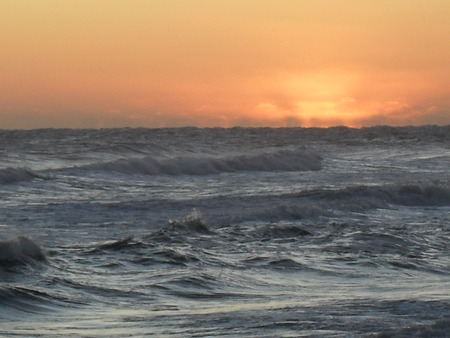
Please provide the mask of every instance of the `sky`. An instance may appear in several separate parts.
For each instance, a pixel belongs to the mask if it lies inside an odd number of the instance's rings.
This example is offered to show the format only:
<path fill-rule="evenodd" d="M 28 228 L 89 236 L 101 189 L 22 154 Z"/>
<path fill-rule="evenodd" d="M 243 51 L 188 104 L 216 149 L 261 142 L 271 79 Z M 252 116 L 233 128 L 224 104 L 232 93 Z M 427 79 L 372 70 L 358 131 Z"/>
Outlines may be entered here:
<path fill-rule="evenodd" d="M 0 0 L 0 129 L 144 127 L 179 127 L 186 126 L 209 127 L 290 127 L 299 126 L 308 127 L 394 125 L 450 124 L 450 0 L 138 0 Z"/>

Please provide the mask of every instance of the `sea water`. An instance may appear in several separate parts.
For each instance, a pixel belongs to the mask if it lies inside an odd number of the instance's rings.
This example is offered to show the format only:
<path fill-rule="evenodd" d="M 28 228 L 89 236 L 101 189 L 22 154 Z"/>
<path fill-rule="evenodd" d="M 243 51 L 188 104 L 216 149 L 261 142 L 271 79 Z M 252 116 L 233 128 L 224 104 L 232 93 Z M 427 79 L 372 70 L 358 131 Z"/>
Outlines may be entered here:
<path fill-rule="evenodd" d="M 327 128 L 135 129 L 75 130 L 63 129 L 0 131 L 0 336 L 66 336 L 113 337 L 134 336 L 327 337 L 411 337 L 450 336 L 450 127 L 426 126 L 420 127 Z"/>

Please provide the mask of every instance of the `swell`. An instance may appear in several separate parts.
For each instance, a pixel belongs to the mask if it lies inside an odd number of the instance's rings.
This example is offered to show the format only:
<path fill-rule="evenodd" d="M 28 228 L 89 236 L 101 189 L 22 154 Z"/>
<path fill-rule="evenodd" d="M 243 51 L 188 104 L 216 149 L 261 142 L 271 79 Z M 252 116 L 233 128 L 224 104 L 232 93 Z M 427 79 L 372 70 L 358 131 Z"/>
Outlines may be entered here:
<path fill-rule="evenodd" d="M 432 206 L 437 207 L 450 206 L 450 187 L 446 184 L 425 184 L 421 185 L 411 184 L 398 184 L 394 185 L 374 186 L 354 186 L 337 189 L 320 188 L 294 193 L 275 195 L 241 197 L 237 200 L 230 198 L 221 197 L 220 206 L 227 206 L 228 210 L 227 214 L 217 215 L 216 219 L 219 224 L 232 224 L 250 221 L 258 221 L 275 222 L 283 220 L 294 220 L 313 219 L 319 217 L 333 217 L 339 213 L 346 212 L 363 213 L 370 210 L 379 209 L 391 209 L 396 205 L 400 206 L 413 207 L 417 206 L 428 207 Z M 215 213 L 210 207 L 210 214 Z M 208 207 L 206 203 L 201 207 Z M 252 207 L 243 207 L 250 204 Z"/>
<path fill-rule="evenodd" d="M 408 327 L 403 327 L 386 330 L 372 335 L 372 337 L 377 338 L 400 337 L 448 337 L 450 330 L 450 320 L 447 318 L 442 318 L 435 320 L 437 319 L 430 320 L 428 324 L 415 324 Z"/>
<path fill-rule="evenodd" d="M 208 225 L 199 211 L 195 210 L 182 220 L 170 221 L 159 230 L 140 237 L 130 237 L 102 243 L 98 243 L 84 253 L 89 256 L 103 257 L 110 263 L 115 262 L 111 269 L 124 269 L 131 264 L 139 271 L 146 271 L 149 267 L 159 269 L 163 267 L 167 269 L 192 268 L 198 267 L 211 269 L 224 268 L 238 271 L 245 269 L 296 271 L 302 270 L 310 272 L 354 275 L 370 273 L 367 268 L 379 267 L 386 271 L 399 270 L 407 273 L 416 273 L 449 274 L 443 263 L 449 243 L 447 238 L 437 229 L 430 229 L 428 225 L 420 226 L 379 225 L 373 228 L 368 228 L 359 223 L 345 224 L 282 221 L 274 223 L 261 222 L 215 227 Z M 171 287 L 160 282 L 161 287 Z"/>
<path fill-rule="evenodd" d="M 300 127 L 290 128 L 197 128 L 193 127 L 181 128 L 165 128 L 159 129 L 137 128 L 87 129 L 52 129 L 12 130 L 0 130 L 0 143 L 11 149 L 38 149 L 41 145 L 54 147 L 58 143 L 58 150 L 62 144 L 69 144 L 71 148 L 79 149 L 80 146 L 105 150 L 126 144 L 138 144 L 145 146 L 149 144 L 158 145 L 162 139 L 173 140 L 172 144 L 182 144 L 192 140 L 200 143 L 207 142 L 211 144 L 219 140 L 227 140 L 231 145 L 237 140 L 250 144 L 256 140 L 256 146 L 263 142 L 265 146 L 275 142 L 289 140 L 293 142 L 313 140 L 318 141 L 328 141 L 334 143 L 359 143 L 363 141 L 389 143 L 393 141 L 418 142 L 422 141 L 429 142 L 448 142 L 450 138 L 450 125 L 440 126 L 434 125 L 397 127 L 380 125 L 372 127 L 352 128 L 342 126 L 326 128 L 304 128 Z M 37 140 L 45 142 L 25 142 L 23 140 Z"/>
<path fill-rule="evenodd" d="M 357 205 L 371 205 L 375 207 L 383 207 L 387 204 L 395 204 L 409 206 L 443 206 L 450 205 L 450 187 L 445 183 L 443 184 L 398 184 L 382 186 L 355 186 L 334 190 L 329 190 L 325 189 L 321 190 L 307 192 L 298 194 L 298 197 L 308 197 L 314 199 L 318 199 L 326 201 L 336 201 L 351 202 Z"/>
<path fill-rule="evenodd" d="M 79 300 L 79 294 L 74 294 L 66 288 L 64 290 L 58 289 L 62 286 L 55 285 L 56 278 L 51 279 L 37 285 L 37 284 L 25 279 L 20 283 L 14 284 L 12 283 L 0 285 L 0 320 L 9 317 L 15 321 L 19 314 L 40 314 L 45 312 L 57 310 L 63 308 L 72 308 L 88 304 Z M 34 284 L 32 285 L 23 285 L 25 284 Z"/>
<path fill-rule="evenodd" d="M 0 286 L 0 305 L 10 309 L 27 313 L 40 313 L 48 309 L 58 300 L 43 290 L 28 287 L 7 285 L 9 286 Z M 9 315 L 4 308 L 0 317 Z"/>
<path fill-rule="evenodd" d="M 258 280 L 257 275 L 264 276 L 268 271 L 276 273 L 311 273 L 325 275 L 366 276 L 371 274 L 372 266 L 388 273 L 399 270 L 405 273 L 430 273 L 447 274 L 445 268 L 438 265 L 449 243 L 444 237 L 438 247 L 435 234 L 429 234 L 429 241 L 424 241 L 425 236 L 410 234 L 407 229 L 378 228 L 369 231 L 357 223 L 350 226 L 343 226 L 338 232 L 333 225 L 317 222 L 282 222 L 276 223 L 260 222 L 214 227 L 209 224 L 199 210 L 195 209 L 182 219 L 170 220 L 159 230 L 138 236 L 123 236 L 111 241 L 97 242 L 77 247 L 77 257 L 71 257 L 70 262 L 57 264 L 61 277 L 53 278 L 51 294 L 58 287 L 64 291 L 58 294 L 70 294 L 69 301 L 89 304 L 97 302 L 108 304 L 126 299 L 154 300 L 155 294 L 159 297 L 172 296 L 192 299 L 230 297 L 251 293 L 255 283 L 266 283 L 264 278 Z M 438 257 L 429 256 L 437 253 Z"/>
<path fill-rule="evenodd" d="M 0 184 L 10 184 L 18 182 L 29 181 L 37 178 L 41 179 L 45 179 L 45 177 L 29 169 L 25 168 L 16 167 L 16 168 L 11 167 L 7 168 L 0 169 Z"/>
<path fill-rule="evenodd" d="M 81 168 L 111 172 L 118 172 L 128 174 L 163 175 L 204 175 L 224 173 L 229 172 L 252 171 L 298 171 L 321 170 L 321 157 L 314 152 L 305 148 L 295 150 L 283 149 L 270 151 L 257 154 L 235 154 L 220 156 L 209 155 L 207 156 L 180 156 L 169 158 L 157 158 L 153 157 L 133 158 L 126 158 L 115 161 L 99 163 L 86 166 Z"/>

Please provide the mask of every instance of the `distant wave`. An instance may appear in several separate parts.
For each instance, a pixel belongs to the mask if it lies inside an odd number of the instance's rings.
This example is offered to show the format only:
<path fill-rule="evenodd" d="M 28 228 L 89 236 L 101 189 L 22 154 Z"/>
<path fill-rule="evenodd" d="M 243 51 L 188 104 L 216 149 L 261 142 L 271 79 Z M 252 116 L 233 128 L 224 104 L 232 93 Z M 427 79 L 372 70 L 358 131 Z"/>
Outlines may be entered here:
<path fill-rule="evenodd" d="M 269 222 L 276 222 L 282 220 L 291 220 L 308 219 L 325 216 L 330 218 L 336 212 L 363 212 L 373 209 L 390 209 L 393 205 L 414 206 L 450 206 L 450 187 L 446 185 L 428 185 L 398 184 L 400 185 L 377 186 L 362 186 L 346 187 L 339 189 L 315 189 L 292 194 L 286 194 L 261 197 L 257 197 L 252 203 L 254 208 L 241 209 L 237 204 L 233 212 L 219 223 L 237 223 L 245 221 L 263 220 Z"/>
<path fill-rule="evenodd" d="M 29 181 L 36 178 L 44 178 L 44 177 L 33 171 L 29 169 L 25 168 L 15 168 L 9 167 L 11 168 L 6 168 L 0 169 L 0 184 L 9 184 L 24 181 Z"/>
<path fill-rule="evenodd" d="M 375 207 L 383 207 L 387 204 L 392 204 L 416 206 L 426 206 L 433 205 L 437 206 L 450 205 L 450 188 L 447 184 L 442 185 L 436 184 L 397 184 L 399 185 L 377 186 L 361 186 L 349 187 L 337 190 L 327 190 L 313 191 L 298 194 L 298 198 L 308 196 L 315 199 L 322 199 L 326 201 L 339 201 L 343 202 L 348 201 L 355 205 L 371 205 Z"/>
<path fill-rule="evenodd" d="M 31 239 L 25 236 L 19 236 L 10 240 L 0 241 L 0 265 L 6 265 L 25 264 L 37 260 L 45 260 L 46 256 L 44 251 L 41 246 Z"/>
<path fill-rule="evenodd" d="M 285 149 L 255 154 L 245 154 L 231 155 L 219 157 L 213 156 L 182 156 L 171 158 L 157 159 L 153 157 L 135 158 L 120 159 L 116 161 L 93 164 L 83 167 L 89 169 L 119 172 L 128 174 L 165 175 L 202 175 L 215 174 L 227 172 L 252 171 L 299 171 L 320 170 L 322 158 L 316 153 L 305 148 L 297 150 L 289 150 Z"/>

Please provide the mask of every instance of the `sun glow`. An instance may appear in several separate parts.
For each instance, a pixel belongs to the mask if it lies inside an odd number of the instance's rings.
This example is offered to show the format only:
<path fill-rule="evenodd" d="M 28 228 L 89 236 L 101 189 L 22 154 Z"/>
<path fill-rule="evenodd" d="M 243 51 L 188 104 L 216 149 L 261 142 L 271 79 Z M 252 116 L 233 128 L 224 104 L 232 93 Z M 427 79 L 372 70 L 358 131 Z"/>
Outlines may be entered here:
<path fill-rule="evenodd" d="M 381 2 L 349 0 L 345 3 L 319 0 L 313 2 L 299 1 L 220 0 L 207 2 L 181 1 L 175 4 L 160 0 L 151 1 L 139 0 L 131 2 L 116 0 L 75 1 L 42 0 L 38 2 L 3 0 L 0 4 L 0 75 L 0 128 L 131 126 L 153 127 L 194 125 L 202 127 L 257 126 L 308 126 L 400 124 L 450 123 L 450 67 L 449 22 L 450 1 L 413 1 L 393 0 L 388 7 Z"/>
<path fill-rule="evenodd" d="M 368 116 L 368 112 L 361 110 L 357 107 L 357 100 L 351 96 L 358 83 L 358 75 L 350 72 L 329 70 L 315 73 L 281 77 L 278 83 L 278 88 L 279 94 L 275 96 L 276 100 L 260 102 L 255 108 L 254 113 L 258 118 L 267 120 L 280 125 L 294 125 L 327 127 L 331 125 L 340 125 L 359 126 L 358 121 L 362 118 Z"/>

